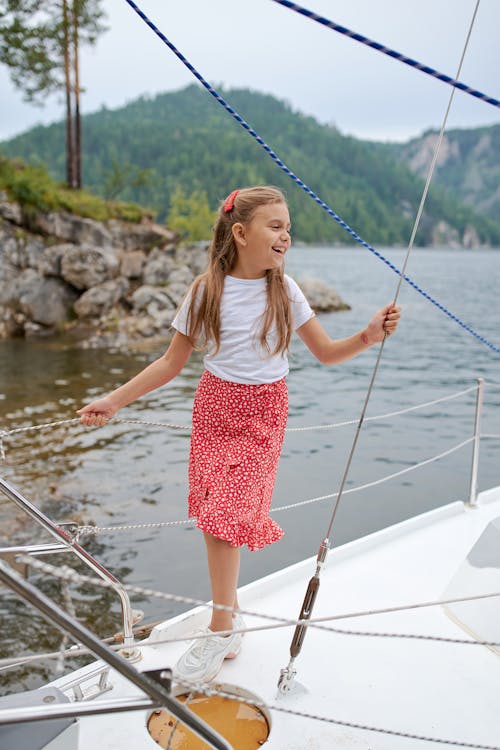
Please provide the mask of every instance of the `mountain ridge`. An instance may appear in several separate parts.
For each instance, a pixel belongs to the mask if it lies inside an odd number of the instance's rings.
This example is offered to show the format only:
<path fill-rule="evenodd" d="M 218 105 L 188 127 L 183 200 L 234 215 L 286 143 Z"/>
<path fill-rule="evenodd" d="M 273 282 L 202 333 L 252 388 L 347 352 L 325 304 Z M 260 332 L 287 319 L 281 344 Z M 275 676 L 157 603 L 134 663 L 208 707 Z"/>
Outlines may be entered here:
<path fill-rule="evenodd" d="M 182 90 L 137 99 L 113 111 L 104 107 L 100 111 L 84 116 L 84 181 L 87 187 L 102 195 L 106 174 L 115 162 L 152 170 L 149 183 L 141 187 L 127 186 L 120 198 L 152 206 L 160 219 L 165 218 L 175 188 L 180 185 L 187 193 L 205 190 L 212 208 L 235 187 L 248 184 L 271 183 L 283 188 L 289 200 L 296 238 L 304 241 L 336 244 L 350 242 L 350 236 L 310 200 L 304 200 L 303 191 L 276 167 L 255 141 L 242 132 L 240 126 L 194 83 Z M 319 124 L 314 118 L 293 110 L 287 103 L 270 95 L 244 89 L 235 89 L 222 92 L 233 106 L 271 146 L 285 163 L 345 221 L 370 244 L 392 245 L 407 243 L 423 186 L 422 178 L 408 164 L 410 158 L 398 145 L 374 143 L 341 134 L 335 127 Z M 450 191 L 433 185 L 416 239 L 417 244 L 487 245 L 500 244 L 500 221 L 460 202 Z M 39 126 L 0 144 L 0 152 L 11 157 L 20 157 L 31 163 L 44 162 L 54 178 L 62 179 L 64 173 L 63 122 L 47 126 Z"/>
<path fill-rule="evenodd" d="M 494 219 L 500 215 L 500 124 L 471 129 L 457 128 L 447 131 L 444 135 L 436 165 L 435 183 L 453 192 L 466 204 Z M 419 176 L 424 177 L 439 135 L 437 130 L 428 130 L 418 137 L 413 138 L 402 144 L 385 144 L 387 150 Z"/>

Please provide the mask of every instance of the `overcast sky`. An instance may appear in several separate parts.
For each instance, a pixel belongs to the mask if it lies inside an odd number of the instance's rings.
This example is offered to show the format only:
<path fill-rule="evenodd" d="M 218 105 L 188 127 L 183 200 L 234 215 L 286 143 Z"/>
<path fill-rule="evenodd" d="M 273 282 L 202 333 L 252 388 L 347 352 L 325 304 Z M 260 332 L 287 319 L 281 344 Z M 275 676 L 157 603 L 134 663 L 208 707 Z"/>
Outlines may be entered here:
<path fill-rule="evenodd" d="M 452 88 L 270 1 L 266 0 L 137 0 L 138 4 L 211 83 L 228 87 L 247 87 L 275 95 L 288 101 L 294 109 L 314 116 L 321 122 L 335 124 L 341 132 L 364 138 L 387 140 L 404 140 L 441 123 Z M 109 30 L 102 35 L 94 48 L 82 47 L 81 68 L 84 112 L 92 112 L 103 106 L 114 109 L 144 94 L 152 95 L 181 88 L 194 81 L 192 75 L 123 0 L 104 0 Z M 305 6 L 335 21 L 454 77 L 477 0 L 303 0 Z M 499 80 L 500 58 L 500 0 L 481 0 L 460 79 L 490 96 L 500 99 Z M 62 99 L 53 95 L 42 109 L 22 102 L 22 94 L 11 85 L 6 67 L 0 66 L 1 115 L 0 139 L 7 138 L 37 124 L 61 119 L 63 112 Z M 457 91 L 448 127 L 472 127 L 500 122 L 500 110 Z"/>

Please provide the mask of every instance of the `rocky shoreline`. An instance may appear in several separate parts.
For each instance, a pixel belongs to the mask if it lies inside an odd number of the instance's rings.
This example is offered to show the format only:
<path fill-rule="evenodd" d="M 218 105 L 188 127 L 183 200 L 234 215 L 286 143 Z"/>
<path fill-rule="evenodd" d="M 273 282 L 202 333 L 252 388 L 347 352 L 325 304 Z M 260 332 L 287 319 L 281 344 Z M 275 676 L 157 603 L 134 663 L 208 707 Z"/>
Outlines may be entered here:
<path fill-rule="evenodd" d="M 168 341 L 172 335 L 171 322 L 188 286 L 206 268 L 208 243 L 182 243 L 176 233 L 149 220 L 136 224 L 115 219 L 101 222 L 62 212 L 25 216 L 20 205 L 9 200 L 5 193 L 0 193 L 0 338 L 51 336 L 68 332 L 82 347 L 139 347 L 146 342 Z M 349 307 L 335 292 L 318 279 L 307 279 L 299 282 L 314 309 L 319 312 L 345 309 Z"/>

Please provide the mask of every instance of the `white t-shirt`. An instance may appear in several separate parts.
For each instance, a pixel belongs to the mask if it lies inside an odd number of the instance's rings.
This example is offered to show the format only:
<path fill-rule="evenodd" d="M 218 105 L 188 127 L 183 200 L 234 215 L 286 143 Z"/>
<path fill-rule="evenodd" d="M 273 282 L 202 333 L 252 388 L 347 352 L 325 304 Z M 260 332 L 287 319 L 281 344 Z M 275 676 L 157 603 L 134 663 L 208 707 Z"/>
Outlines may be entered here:
<path fill-rule="evenodd" d="M 267 282 L 266 277 L 255 279 L 242 279 L 226 275 L 221 302 L 221 318 L 220 347 L 218 352 L 214 355 L 215 345 L 210 341 L 204 360 L 205 368 L 217 377 L 233 382 L 247 384 L 259 384 L 275 382 L 286 376 L 289 371 L 287 353 L 271 355 L 261 346 L 259 340 L 262 323 L 267 301 L 266 288 Z M 285 275 L 285 279 L 291 303 L 293 327 L 294 331 L 315 315 L 304 295 L 294 280 Z M 191 295 L 189 291 L 172 323 L 172 327 L 187 336 L 187 316 Z M 277 340 L 276 330 L 272 326 L 267 338 L 272 353 Z"/>

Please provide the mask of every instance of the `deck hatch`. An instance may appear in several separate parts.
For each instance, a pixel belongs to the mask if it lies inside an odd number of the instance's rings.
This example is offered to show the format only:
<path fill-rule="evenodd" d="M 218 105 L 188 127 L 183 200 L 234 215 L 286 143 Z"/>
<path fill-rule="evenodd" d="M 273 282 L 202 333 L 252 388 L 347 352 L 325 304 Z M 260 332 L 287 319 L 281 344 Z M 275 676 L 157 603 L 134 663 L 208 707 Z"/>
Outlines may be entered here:
<path fill-rule="evenodd" d="M 262 705 L 262 701 L 256 695 L 237 687 L 225 684 L 214 684 L 215 691 L 227 694 L 233 694 L 237 700 L 220 695 L 206 695 L 194 692 L 192 694 L 185 688 L 173 692 L 176 698 L 182 702 L 187 703 L 189 708 L 218 732 L 238 750 L 255 750 L 261 747 L 267 740 L 270 732 L 271 720 L 269 712 Z M 175 719 L 166 709 L 150 713 L 147 722 L 147 728 L 152 739 L 162 748 L 172 750 L 208 750 L 209 746 L 186 727 Z"/>

